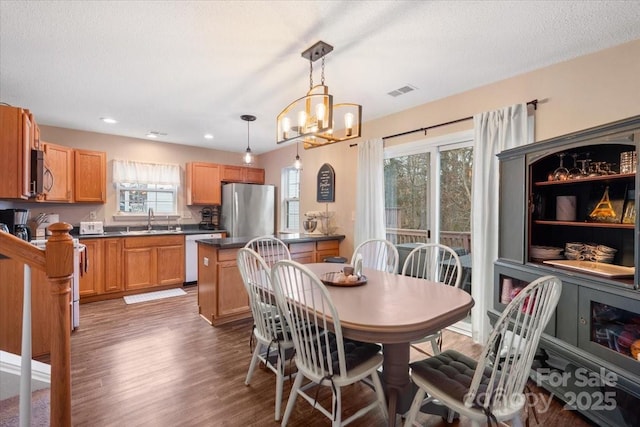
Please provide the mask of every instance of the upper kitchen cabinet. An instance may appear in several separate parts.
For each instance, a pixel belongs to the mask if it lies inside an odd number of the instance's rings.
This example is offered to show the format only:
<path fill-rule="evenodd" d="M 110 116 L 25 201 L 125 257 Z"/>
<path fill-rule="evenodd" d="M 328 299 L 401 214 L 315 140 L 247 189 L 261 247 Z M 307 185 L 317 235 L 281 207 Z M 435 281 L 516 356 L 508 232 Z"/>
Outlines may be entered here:
<path fill-rule="evenodd" d="M 32 148 L 34 136 L 34 128 L 28 111 L 20 108 L 0 105 L 0 149 L 2 153 L 0 157 L 0 198 L 17 199 L 27 199 L 31 193 L 31 170 L 30 165 Z"/>
<path fill-rule="evenodd" d="M 74 200 L 77 202 L 106 203 L 106 153 L 104 152 L 76 149 L 74 152 Z"/>
<path fill-rule="evenodd" d="M 221 181 L 226 182 L 249 183 L 264 184 L 265 178 L 265 173 L 264 169 L 229 165 L 222 165 Z"/>
<path fill-rule="evenodd" d="M 42 142 L 42 146 L 44 153 L 44 162 L 45 168 L 43 180 L 43 194 L 38 198 L 45 201 L 56 202 L 73 202 L 74 158 L 74 152 L 72 148 L 46 142 Z"/>
<path fill-rule="evenodd" d="M 221 182 L 220 165 L 211 163 L 193 162 L 186 164 L 186 193 L 187 205 L 217 205 L 221 204 Z"/>

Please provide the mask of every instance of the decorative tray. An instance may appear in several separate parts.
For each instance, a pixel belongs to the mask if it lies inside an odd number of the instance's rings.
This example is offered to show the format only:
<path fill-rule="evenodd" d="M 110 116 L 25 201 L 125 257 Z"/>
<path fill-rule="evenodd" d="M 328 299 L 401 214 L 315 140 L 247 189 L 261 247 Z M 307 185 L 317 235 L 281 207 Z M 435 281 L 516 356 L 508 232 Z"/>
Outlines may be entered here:
<path fill-rule="evenodd" d="M 579 271 L 603 276 L 613 278 L 633 277 L 635 272 L 635 267 L 629 267 L 583 260 L 545 260 L 544 263 Z"/>
<path fill-rule="evenodd" d="M 366 284 L 367 280 L 366 276 L 362 275 L 355 281 L 351 281 L 347 279 L 343 280 L 339 279 L 345 275 L 341 272 L 330 272 L 322 275 L 320 279 L 325 285 L 330 286 L 340 286 L 345 287 L 358 286 Z"/>

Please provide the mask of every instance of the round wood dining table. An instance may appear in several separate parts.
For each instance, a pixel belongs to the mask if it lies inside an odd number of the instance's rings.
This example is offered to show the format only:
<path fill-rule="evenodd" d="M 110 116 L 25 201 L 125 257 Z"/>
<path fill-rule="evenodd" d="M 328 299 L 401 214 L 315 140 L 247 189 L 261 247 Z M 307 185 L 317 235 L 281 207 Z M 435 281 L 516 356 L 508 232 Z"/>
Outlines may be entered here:
<path fill-rule="evenodd" d="M 389 425 L 394 426 L 396 417 L 392 414 L 403 414 L 408 410 L 413 396 L 409 374 L 410 342 L 426 336 L 465 318 L 475 303 L 469 294 L 457 288 L 436 282 L 365 268 L 363 273 L 367 280 L 365 284 L 357 286 L 327 286 L 333 302 L 336 307 L 344 336 L 351 339 L 367 342 L 382 343 L 384 356 L 382 378 L 387 395 L 389 414 Z M 325 273 L 341 271 L 342 264 L 326 263 L 304 264 L 321 279 Z"/>

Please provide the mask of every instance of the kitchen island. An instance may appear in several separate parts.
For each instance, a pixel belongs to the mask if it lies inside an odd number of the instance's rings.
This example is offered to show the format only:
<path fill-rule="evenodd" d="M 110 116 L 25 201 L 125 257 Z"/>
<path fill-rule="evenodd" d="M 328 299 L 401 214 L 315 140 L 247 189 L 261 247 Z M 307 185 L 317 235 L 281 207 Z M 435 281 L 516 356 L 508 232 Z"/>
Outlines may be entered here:
<path fill-rule="evenodd" d="M 239 237 L 230 238 L 198 240 L 198 305 L 200 316 L 212 325 L 215 326 L 251 317 L 249 302 L 237 264 L 237 253 L 251 238 Z M 284 241 L 289 249 L 293 260 L 303 263 L 321 262 L 327 257 L 339 256 L 339 244 L 346 237 L 342 235 L 285 234 L 277 234 L 276 237 Z"/>

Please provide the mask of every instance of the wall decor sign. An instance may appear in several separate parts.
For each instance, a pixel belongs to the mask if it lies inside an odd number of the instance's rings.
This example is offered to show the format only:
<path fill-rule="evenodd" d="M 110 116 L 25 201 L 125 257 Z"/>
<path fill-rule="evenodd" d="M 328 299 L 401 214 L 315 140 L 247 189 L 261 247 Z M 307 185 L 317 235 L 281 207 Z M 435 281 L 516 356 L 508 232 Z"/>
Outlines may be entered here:
<path fill-rule="evenodd" d="M 333 168 L 330 164 L 326 163 L 320 167 L 317 177 L 317 202 L 335 202 L 335 172 Z"/>

